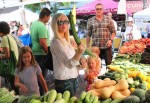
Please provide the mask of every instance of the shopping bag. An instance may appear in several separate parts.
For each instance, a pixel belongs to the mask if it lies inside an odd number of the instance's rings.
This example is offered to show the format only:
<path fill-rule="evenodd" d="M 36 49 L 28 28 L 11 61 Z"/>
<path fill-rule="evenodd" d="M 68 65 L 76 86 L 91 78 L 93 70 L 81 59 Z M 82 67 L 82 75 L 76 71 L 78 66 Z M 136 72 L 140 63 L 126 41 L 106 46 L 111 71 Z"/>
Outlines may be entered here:
<path fill-rule="evenodd" d="M 53 61 L 51 52 L 49 46 L 48 48 L 48 52 L 46 56 L 42 59 L 42 62 L 41 62 L 44 67 L 52 71 L 53 71 Z"/>
<path fill-rule="evenodd" d="M 15 71 L 17 61 L 15 56 L 14 51 L 11 50 L 10 42 L 8 37 L 7 36 L 8 40 L 8 41 L 10 49 L 10 58 L 8 59 L 1 59 L 0 62 L 0 76 L 5 77 L 13 76 Z"/>

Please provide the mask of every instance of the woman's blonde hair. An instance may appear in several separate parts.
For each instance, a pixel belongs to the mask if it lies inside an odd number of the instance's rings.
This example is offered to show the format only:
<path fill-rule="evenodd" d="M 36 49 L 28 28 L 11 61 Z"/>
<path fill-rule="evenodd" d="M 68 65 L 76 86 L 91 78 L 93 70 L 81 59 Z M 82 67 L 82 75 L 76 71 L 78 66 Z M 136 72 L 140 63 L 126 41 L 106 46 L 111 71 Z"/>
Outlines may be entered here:
<path fill-rule="evenodd" d="M 58 26 L 57 21 L 58 23 L 59 18 L 63 17 L 62 16 L 66 17 L 67 20 L 69 20 L 67 16 L 66 15 L 61 13 L 58 13 L 56 14 L 52 17 L 51 26 L 54 33 L 54 38 L 58 39 L 64 44 L 63 38 L 59 35 Z M 68 30 L 65 34 L 65 38 L 68 43 L 70 43 L 70 37 L 69 39 L 70 36 L 69 31 L 69 27 Z"/>
<path fill-rule="evenodd" d="M 22 60 L 23 58 L 23 54 L 27 53 L 28 51 L 31 55 L 31 63 L 30 61 L 31 65 L 32 65 L 36 67 L 38 64 L 35 59 L 33 54 L 31 48 L 27 46 L 25 46 L 21 48 L 20 47 L 19 56 L 17 67 L 20 72 L 23 70 L 24 66 L 24 64 Z"/>

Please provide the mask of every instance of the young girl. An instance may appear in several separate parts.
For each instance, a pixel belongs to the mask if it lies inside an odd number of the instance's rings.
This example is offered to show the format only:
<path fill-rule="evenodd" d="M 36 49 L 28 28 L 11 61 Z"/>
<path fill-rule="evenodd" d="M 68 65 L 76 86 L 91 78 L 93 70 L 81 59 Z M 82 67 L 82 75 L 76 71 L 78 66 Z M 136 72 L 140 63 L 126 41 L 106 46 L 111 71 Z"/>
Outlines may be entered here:
<path fill-rule="evenodd" d="M 20 49 L 19 58 L 16 70 L 15 71 L 15 86 L 19 88 L 19 91 L 20 95 L 31 96 L 31 95 L 35 95 L 40 96 L 38 84 L 38 80 L 39 78 L 40 82 L 42 85 L 46 93 L 48 90 L 47 85 L 43 77 L 41 70 L 39 66 L 35 60 L 35 59 L 31 50 L 30 47 L 25 46 Z"/>
<path fill-rule="evenodd" d="M 99 56 L 100 68 L 100 72 L 99 76 L 104 75 L 107 71 L 105 67 L 102 67 L 102 62 L 100 57 Z M 98 54 L 96 55 L 100 56 L 100 51 L 99 47 L 95 46 L 92 46 L 91 49 L 92 52 Z"/>
<path fill-rule="evenodd" d="M 87 80 L 87 85 L 86 89 L 88 92 L 90 84 L 92 84 L 99 74 L 100 72 L 100 66 L 99 57 L 97 56 L 95 57 L 88 57 L 87 62 L 87 69 L 85 71 L 85 80 Z"/>

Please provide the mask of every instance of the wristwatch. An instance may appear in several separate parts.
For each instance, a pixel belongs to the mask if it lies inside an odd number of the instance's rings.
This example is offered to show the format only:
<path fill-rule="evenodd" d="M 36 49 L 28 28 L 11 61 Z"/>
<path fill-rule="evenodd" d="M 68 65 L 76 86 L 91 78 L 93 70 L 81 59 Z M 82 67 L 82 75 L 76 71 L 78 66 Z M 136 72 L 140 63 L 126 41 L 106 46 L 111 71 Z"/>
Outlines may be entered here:
<path fill-rule="evenodd" d="M 112 39 L 108 39 L 111 40 L 112 43 L 114 41 Z"/>

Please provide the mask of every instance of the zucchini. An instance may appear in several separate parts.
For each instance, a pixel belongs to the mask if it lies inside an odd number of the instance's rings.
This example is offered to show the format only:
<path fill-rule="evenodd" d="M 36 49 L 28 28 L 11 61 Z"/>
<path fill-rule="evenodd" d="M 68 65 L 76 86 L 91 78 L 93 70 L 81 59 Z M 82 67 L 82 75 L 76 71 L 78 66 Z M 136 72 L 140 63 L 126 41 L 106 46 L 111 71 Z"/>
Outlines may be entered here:
<path fill-rule="evenodd" d="M 54 89 L 50 91 L 48 97 L 47 103 L 54 103 L 54 102 L 56 98 L 57 93 L 56 90 L 55 91 Z"/>
<path fill-rule="evenodd" d="M 105 100 L 104 99 L 103 103 L 111 103 L 112 99 L 110 98 L 109 98 Z"/>
<path fill-rule="evenodd" d="M 61 99 L 62 99 L 62 93 L 57 93 L 56 98 L 56 100 Z"/>
<path fill-rule="evenodd" d="M 89 103 L 90 99 L 90 97 L 91 93 L 89 92 L 87 92 L 85 98 L 85 103 Z"/>
<path fill-rule="evenodd" d="M 65 100 L 63 99 L 59 99 L 54 102 L 55 103 L 65 103 Z"/>
<path fill-rule="evenodd" d="M 63 94 L 63 98 L 65 101 L 65 103 L 69 103 L 68 102 L 70 98 L 70 92 L 69 91 L 65 91 Z"/>
<path fill-rule="evenodd" d="M 79 99 L 82 100 L 85 98 L 86 94 L 85 90 L 84 92 L 83 90 L 82 92 Z"/>
<path fill-rule="evenodd" d="M 89 103 L 92 103 L 94 101 L 95 95 L 91 94 L 90 98 Z"/>
<path fill-rule="evenodd" d="M 115 99 L 110 103 L 121 103 L 123 99 Z"/>
<path fill-rule="evenodd" d="M 96 95 L 93 101 L 93 103 L 98 103 L 99 101 L 98 102 L 98 97 Z"/>
<path fill-rule="evenodd" d="M 78 97 L 74 96 L 70 98 L 69 103 L 76 103 L 78 99 L 76 98 Z"/>
<path fill-rule="evenodd" d="M 70 21 L 70 25 L 72 32 L 72 34 L 78 46 L 79 45 L 81 44 L 81 42 L 77 34 L 73 20 L 73 15 L 71 10 L 69 16 Z M 95 56 L 90 50 L 86 49 L 84 53 L 91 56 Z"/>

